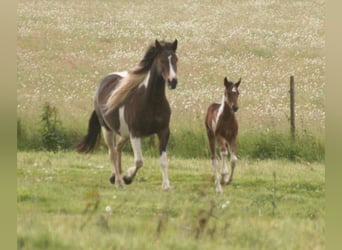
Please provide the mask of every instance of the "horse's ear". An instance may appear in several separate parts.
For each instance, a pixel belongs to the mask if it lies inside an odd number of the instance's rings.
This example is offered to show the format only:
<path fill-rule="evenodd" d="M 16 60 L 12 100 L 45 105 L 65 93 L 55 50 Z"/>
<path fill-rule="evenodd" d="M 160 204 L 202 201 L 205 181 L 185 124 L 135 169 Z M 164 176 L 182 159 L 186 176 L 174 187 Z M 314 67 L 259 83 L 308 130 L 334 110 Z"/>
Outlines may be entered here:
<path fill-rule="evenodd" d="M 238 88 L 241 82 L 241 76 L 239 80 L 237 83 L 235 83 L 236 88 Z"/>
<path fill-rule="evenodd" d="M 158 40 L 156 38 L 155 42 L 155 45 L 158 50 L 162 47 L 161 46 Z"/>
<path fill-rule="evenodd" d="M 176 52 L 177 46 L 177 44 L 178 42 L 176 38 L 172 45 L 172 49 L 175 53 Z"/>
<path fill-rule="evenodd" d="M 224 85 L 227 87 L 229 87 L 229 82 L 226 76 L 224 79 Z"/>

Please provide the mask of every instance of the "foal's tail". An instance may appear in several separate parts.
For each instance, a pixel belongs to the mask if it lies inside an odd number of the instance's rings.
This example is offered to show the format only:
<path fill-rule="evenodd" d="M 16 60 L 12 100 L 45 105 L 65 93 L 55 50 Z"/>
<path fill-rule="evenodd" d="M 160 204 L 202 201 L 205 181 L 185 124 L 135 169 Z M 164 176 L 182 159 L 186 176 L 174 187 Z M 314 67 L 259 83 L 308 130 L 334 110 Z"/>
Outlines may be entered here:
<path fill-rule="evenodd" d="M 96 110 L 94 110 L 89 120 L 88 131 L 87 135 L 86 135 L 76 147 L 76 151 L 80 153 L 88 153 L 93 151 L 97 145 L 100 138 L 101 126 L 97 115 L 95 111 Z"/>

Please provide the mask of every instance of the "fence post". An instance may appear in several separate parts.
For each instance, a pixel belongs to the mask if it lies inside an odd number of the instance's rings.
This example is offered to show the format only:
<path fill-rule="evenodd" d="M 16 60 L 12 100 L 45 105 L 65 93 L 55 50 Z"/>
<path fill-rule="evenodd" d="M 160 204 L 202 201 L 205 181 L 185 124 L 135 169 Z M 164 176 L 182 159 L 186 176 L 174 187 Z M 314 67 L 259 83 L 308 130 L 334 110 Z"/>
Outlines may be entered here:
<path fill-rule="evenodd" d="M 291 133 L 292 139 L 295 139 L 295 89 L 294 76 L 290 76 L 290 111 L 290 117 Z"/>

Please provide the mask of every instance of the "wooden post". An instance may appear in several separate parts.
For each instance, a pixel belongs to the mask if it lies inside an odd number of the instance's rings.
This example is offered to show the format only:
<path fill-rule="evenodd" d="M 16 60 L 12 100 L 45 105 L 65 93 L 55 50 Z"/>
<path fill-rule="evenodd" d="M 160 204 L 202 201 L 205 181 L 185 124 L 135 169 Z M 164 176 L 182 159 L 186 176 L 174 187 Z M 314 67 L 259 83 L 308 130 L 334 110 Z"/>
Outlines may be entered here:
<path fill-rule="evenodd" d="M 291 131 L 291 135 L 294 140 L 295 136 L 295 97 L 294 76 L 291 76 L 290 79 L 290 119 Z"/>

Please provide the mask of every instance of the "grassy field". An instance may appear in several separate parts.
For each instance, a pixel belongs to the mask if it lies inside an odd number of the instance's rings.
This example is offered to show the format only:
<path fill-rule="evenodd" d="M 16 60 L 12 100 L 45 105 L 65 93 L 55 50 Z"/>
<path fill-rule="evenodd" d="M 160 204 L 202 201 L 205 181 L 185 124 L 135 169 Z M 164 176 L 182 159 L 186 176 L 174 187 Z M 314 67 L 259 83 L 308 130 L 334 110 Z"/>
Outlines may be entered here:
<path fill-rule="evenodd" d="M 144 143 L 145 165 L 139 173 L 135 182 L 121 190 L 115 189 L 108 181 L 111 168 L 104 148 L 89 156 L 61 151 L 55 153 L 19 151 L 17 157 L 17 219 L 18 249 L 247 249 L 325 249 L 325 181 L 324 150 L 325 118 L 324 101 L 325 75 L 324 34 L 325 0 L 276 1 L 252 0 L 209 1 L 103 0 L 86 1 L 82 0 L 19 0 L 17 15 L 17 92 L 18 138 L 41 143 L 41 117 L 44 104 L 48 103 L 57 109 L 63 131 L 72 139 L 84 134 L 93 105 L 93 94 L 101 78 L 110 72 L 130 69 L 140 61 L 148 45 L 156 39 L 178 40 L 178 85 L 176 91 L 166 91 L 172 110 L 170 152 L 170 180 L 173 187 L 171 192 L 161 191 L 161 175 L 155 151 L 149 153 Z M 203 123 L 204 113 L 210 103 L 221 99 L 224 76 L 234 81 L 241 77 L 238 119 L 240 124 L 238 164 L 234 182 L 224 189 L 224 195 L 215 194 Z M 296 78 L 296 123 L 298 134 L 297 144 L 292 144 L 288 137 L 289 127 L 289 81 L 291 74 Z M 127 149 L 123 159 L 123 166 L 132 165 L 132 157 Z"/>
<path fill-rule="evenodd" d="M 57 107 L 60 112 L 64 126 L 77 132 L 86 130 L 87 122 L 92 109 L 92 99 L 93 93 L 101 78 L 110 72 L 130 69 L 140 61 L 148 45 L 156 39 L 178 40 L 178 72 L 179 84 L 176 90 L 167 92 L 172 108 L 172 132 L 175 133 L 186 124 L 192 129 L 203 129 L 203 119 L 207 106 L 212 102 L 221 100 L 224 75 L 233 80 L 242 77 L 239 118 L 241 125 L 241 133 L 246 131 L 289 130 L 289 77 L 294 74 L 296 85 L 296 124 L 299 131 L 306 130 L 324 138 L 325 122 L 324 97 L 325 79 L 324 28 L 325 2 L 321 0 L 299 1 L 176 1 L 162 2 L 153 0 L 115 1 L 108 0 L 80 1 L 19 0 L 18 4 L 17 69 L 18 82 L 17 84 L 18 116 L 29 132 L 35 133 L 43 103 L 48 102 Z"/>
<path fill-rule="evenodd" d="M 119 190 L 109 183 L 111 168 L 106 154 L 98 153 L 90 156 L 78 155 L 70 153 L 19 152 L 17 174 L 17 223 L 18 249 L 182 249 L 325 249 L 325 167 L 320 163 L 302 164 L 274 160 L 256 161 L 239 160 L 234 181 L 231 186 L 225 186 L 223 195 L 216 195 L 214 187 L 209 160 L 170 158 L 170 179 L 173 189 L 169 192 L 161 191 L 161 176 L 158 158 L 145 157 L 145 165 L 138 174 L 134 183 Z M 132 164 L 133 156 L 124 154 L 124 168 Z"/>

